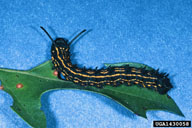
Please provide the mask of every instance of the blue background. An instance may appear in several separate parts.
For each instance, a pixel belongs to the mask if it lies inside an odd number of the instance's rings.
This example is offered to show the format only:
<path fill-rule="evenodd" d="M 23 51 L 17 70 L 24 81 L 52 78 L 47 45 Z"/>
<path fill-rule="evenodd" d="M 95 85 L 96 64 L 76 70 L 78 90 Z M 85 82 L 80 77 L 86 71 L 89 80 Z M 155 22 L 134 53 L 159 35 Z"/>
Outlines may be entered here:
<path fill-rule="evenodd" d="M 152 120 L 192 120 L 192 24 L 192 0 L 94 0 L 43 0 L 39 1 L 31 0 L 0 0 L 0 68 L 7 68 L 25 70 L 30 69 L 50 59 L 50 53 L 51 41 L 39 27 L 40 25 L 45 27 L 54 38 L 59 37 L 64 37 L 70 39 L 83 29 L 92 30 L 77 42 L 73 44 L 71 51 L 73 55 L 72 60 L 80 66 L 85 66 L 89 68 L 102 67 L 104 63 L 131 62 L 136 62 L 146 64 L 156 69 L 158 68 L 169 73 L 174 87 L 169 93 L 186 117 L 184 118 L 168 112 L 160 111 L 151 111 L 147 112 L 148 120 L 137 116 L 113 101 L 105 97 L 85 91 L 63 90 L 52 91 L 43 95 L 42 100 L 42 107 L 46 114 L 48 128 L 64 128 L 112 128 L 145 127 L 147 128 L 152 127 Z M 10 108 L 13 102 L 12 97 L 3 91 L 0 91 L 0 128 L 26 128 L 30 127 L 14 112 Z"/>

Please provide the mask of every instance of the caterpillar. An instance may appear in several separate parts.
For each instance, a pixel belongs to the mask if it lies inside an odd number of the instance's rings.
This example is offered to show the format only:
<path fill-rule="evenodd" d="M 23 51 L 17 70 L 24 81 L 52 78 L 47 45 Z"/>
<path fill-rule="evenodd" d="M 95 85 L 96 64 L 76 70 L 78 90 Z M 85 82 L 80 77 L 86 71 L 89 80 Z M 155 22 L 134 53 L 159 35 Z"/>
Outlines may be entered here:
<path fill-rule="evenodd" d="M 167 73 L 163 73 L 158 70 L 153 69 L 151 70 L 146 70 L 146 68 L 139 68 L 133 67 L 129 65 L 109 67 L 100 69 L 91 69 L 81 68 L 74 64 L 72 64 L 70 57 L 70 46 L 74 40 L 76 40 L 79 36 L 85 32 L 87 30 L 83 30 L 70 41 L 64 38 L 56 38 L 54 41 L 52 38 L 46 30 L 41 26 L 40 27 L 48 36 L 51 40 L 52 41 L 51 52 L 51 57 L 54 67 L 58 73 L 58 78 L 62 79 L 61 74 L 65 77 L 65 80 L 71 81 L 76 84 L 78 84 L 82 86 L 94 86 L 100 88 L 101 88 L 106 85 L 110 85 L 116 87 L 122 84 L 124 84 L 128 86 L 135 85 L 157 91 L 160 94 L 165 94 L 173 87 L 171 83 Z"/>

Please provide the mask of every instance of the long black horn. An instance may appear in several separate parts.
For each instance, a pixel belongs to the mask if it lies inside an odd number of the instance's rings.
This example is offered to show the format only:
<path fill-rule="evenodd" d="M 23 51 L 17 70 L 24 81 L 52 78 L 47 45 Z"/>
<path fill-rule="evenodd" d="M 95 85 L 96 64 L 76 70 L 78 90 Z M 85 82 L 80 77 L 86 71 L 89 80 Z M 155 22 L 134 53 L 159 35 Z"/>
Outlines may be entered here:
<path fill-rule="evenodd" d="M 53 42 L 54 41 L 47 31 L 41 26 L 40 27 L 48 36 L 51 40 Z"/>
<path fill-rule="evenodd" d="M 87 30 L 85 29 L 83 30 L 77 35 L 69 42 L 69 44 L 70 46 L 72 42 L 76 39 L 83 33 Z"/>

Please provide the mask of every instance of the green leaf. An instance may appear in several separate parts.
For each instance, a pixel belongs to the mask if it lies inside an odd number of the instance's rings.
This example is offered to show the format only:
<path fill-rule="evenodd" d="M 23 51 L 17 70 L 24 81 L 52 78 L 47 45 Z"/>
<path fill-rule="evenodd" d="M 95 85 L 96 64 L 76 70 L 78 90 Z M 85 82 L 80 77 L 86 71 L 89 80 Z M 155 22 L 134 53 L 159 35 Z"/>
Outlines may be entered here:
<path fill-rule="evenodd" d="M 130 110 L 134 113 L 145 118 L 146 118 L 146 110 L 165 110 L 177 114 L 177 115 L 184 116 L 173 100 L 167 95 L 161 95 L 158 93 L 145 88 L 141 88 L 134 85 L 130 86 L 121 85 L 118 87 L 106 86 L 102 89 L 94 87 L 83 87 L 75 84 L 69 81 L 60 80 L 55 76 L 53 74 L 52 65 L 51 61 L 48 61 L 30 70 L 26 71 L 22 71 L 6 69 L 0 69 L 0 79 L 4 88 L 4 90 L 12 96 L 14 102 L 11 108 L 22 118 L 30 125 L 33 127 L 46 128 L 46 118 L 44 113 L 41 109 L 41 102 L 40 100 L 42 95 L 46 92 L 55 89 L 76 89 L 85 90 L 97 93 L 105 96 L 110 98 L 114 100 L 125 107 Z M 121 66 L 125 64 L 128 64 L 134 67 L 146 67 L 147 70 L 151 70 L 152 68 L 148 66 L 142 64 L 134 63 L 120 63 L 116 64 L 104 64 L 107 66 Z M 16 88 L 16 85 L 19 83 L 23 84 L 23 88 Z"/>

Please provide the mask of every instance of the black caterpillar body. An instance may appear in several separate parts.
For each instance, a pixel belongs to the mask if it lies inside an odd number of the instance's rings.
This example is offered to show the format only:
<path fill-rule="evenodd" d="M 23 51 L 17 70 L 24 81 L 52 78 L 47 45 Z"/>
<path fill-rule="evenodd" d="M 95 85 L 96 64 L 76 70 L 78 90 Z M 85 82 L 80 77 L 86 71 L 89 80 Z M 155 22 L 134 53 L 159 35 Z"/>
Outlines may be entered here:
<path fill-rule="evenodd" d="M 165 94 L 172 88 L 172 84 L 171 84 L 167 74 L 165 73 L 161 73 L 157 70 L 151 69 L 153 70 L 147 70 L 144 68 L 139 68 L 128 66 L 130 65 L 112 67 L 108 67 L 105 69 L 92 69 L 80 68 L 77 66 L 71 63 L 70 56 L 70 44 L 81 34 L 86 31 L 84 30 L 80 33 L 71 41 L 70 42 L 66 39 L 62 38 L 58 38 L 54 41 L 51 37 L 43 27 L 41 27 L 49 37 L 52 41 L 51 51 L 52 57 L 52 62 L 54 66 L 54 68 L 58 71 L 59 75 L 59 79 L 61 74 L 65 77 L 65 79 L 73 82 L 80 85 L 85 86 L 95 86 L 100 88 L 106 85 L 118 86 L 122 84 L 128 85 L 128 86 L 132 85 L 136 85 L 142 87 L 154 90 L 160 93 L 161 94 Z"/>

